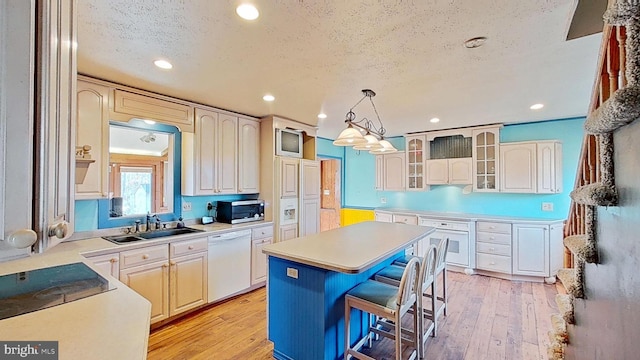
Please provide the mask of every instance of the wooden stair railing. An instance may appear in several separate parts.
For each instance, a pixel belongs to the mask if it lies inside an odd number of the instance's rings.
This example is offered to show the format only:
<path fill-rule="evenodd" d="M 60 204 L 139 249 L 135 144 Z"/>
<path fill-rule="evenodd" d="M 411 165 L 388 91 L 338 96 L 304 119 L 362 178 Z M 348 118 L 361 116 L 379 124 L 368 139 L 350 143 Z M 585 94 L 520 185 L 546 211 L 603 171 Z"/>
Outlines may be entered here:
<path fill-rule="evenodd" d="M 604 29 L 597 74 L 593 89 L 591 101 L 589 108 L 589 113 L 594 111 L 612 96 L 614 92 L 626 84 L 625 67 L 625 48 L 626 34 L 624 26 L 615 26 L 605 25 Z M 573 189 L 600 181 L 601 174 L 600 163 L 600 151 L 596 135 L 586 134 L 583 141 L 575 182 Z M 571 201 L 568 218 L 564 228 L 564 237 L 586 234 L 586 223 L 585 218 L 586 206 Z M 564 268 L 572 268 L 574 263 L 571 251 L 565 247 L 564 256 Z"/>

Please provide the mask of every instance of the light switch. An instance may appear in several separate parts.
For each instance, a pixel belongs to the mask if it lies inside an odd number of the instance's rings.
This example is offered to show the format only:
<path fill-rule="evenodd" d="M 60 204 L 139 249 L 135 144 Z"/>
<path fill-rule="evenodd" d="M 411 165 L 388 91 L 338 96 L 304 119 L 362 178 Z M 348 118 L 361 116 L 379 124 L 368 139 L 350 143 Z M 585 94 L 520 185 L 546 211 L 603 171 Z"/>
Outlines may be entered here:
<path fill-rule="evenodd" d="M 331 192 L 330 190 L 326 189 L 323 191 L 323 193 L 325 196 L 329 196 Z"/>
<path fill-rule="evenodd" d="M 542 211 L 553 211 L 553 203 L 549 202 L 543 202 L 542 205 Z"/>

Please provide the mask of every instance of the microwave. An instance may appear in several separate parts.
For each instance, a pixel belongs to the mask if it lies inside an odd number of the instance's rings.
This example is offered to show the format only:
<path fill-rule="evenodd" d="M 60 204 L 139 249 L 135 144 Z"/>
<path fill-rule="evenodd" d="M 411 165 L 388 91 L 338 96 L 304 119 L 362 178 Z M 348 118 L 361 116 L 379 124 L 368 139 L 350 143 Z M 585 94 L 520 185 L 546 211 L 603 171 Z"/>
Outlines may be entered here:
<path fill-rule="evenodd" d="M 241 201 L 217 201 L 217 215 L 216 220 L 219 222 L 234 224 L 264 220 L 264 200 L 245 200 Z"/>
<path fill-rule="evenodd" d="M 303 136 L 302 132 L 297 131 L 293 130 L 283 129 L 276 129 L 276 149 L 275 153 L 279 156 L 286 156 L 290 157 L 303 158 Z"/>

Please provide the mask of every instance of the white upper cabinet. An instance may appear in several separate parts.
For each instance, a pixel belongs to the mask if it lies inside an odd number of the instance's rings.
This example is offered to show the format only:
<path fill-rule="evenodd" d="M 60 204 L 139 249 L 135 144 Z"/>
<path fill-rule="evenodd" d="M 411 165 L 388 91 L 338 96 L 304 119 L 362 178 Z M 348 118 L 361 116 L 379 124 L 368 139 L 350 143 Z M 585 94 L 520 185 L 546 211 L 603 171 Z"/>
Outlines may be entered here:
<path fill-rule="evenodd" d="M 418 135 L 414 136 L 406 136 L 406 148 L 407 176 L 406 191 L 419 191 L 427 189 L 427 183 L 425 180 L 425 161 L 428 156 L 428 143 L 427 143 L 424 135 Z"/>
<path fill-rule="evenodd" d="M 529 142 L 501 143 L 501 155 L 502 161 L 500 173 L 501 181 L 501 191 L 516 193 L 531 193 L 552 194 L 562 192 L 562 144 L 557 141 L 533 141 Z"/>
<path fill-rule="evenodd" d="M 474 191 L 487 192 L 496 192 L 500 189 L 499 178 L 497 172 L 500 167 L 499 134 L 499 127 L 492 127 L 490 128 L 475 129 L 472 131 L 473 163 L 473 172 L 472 179 Z"/>
<path fill-rule="evenodd" d="M 505 143 L 501 144 L 500 153 L 502 163 L 500 171 L 501 185 L 500 190 L 504 192 L 521 193 L 532 193 L 536 192 L 536 143 L 525 142 L 527 143 Z"/>
<path fill-rule="evenodd" d="M 76 180 L 75 193 L 75 199 L 93 199 L 104 198 L 108 196 L 109 144 L 109 87 L 82 81 L 78 81 L 76 102 L 77 106 L 76 119 L 76 146 L 83 146 L 88 145 L 92 148 L 90 152 L 93 163 L 89 164 L 84 180 L 80 184 Z"/>
<path fill-rule="evenodd" d="M 393 191 L 405 191 L 405 179 L 406 181 L 405 172 L 406 167 L 405 160 L 405 152 L 398 152 L 396 153 L 381 155 L 376 155 L 376 190 Z"/>
<path fill-rule="evenodd" d="M 280 181 L 280 197 L 298 197 L 299 164 L 300 160 L 295 158 L 279 157 Z"/>
<path fill-rule="evenodd" d="M 436 159 L 432 160 L 426 160 L 426 180 L 427 184 L 433 185 L 446 184 L 448 183 L 448 159 Z"/>
<path fill-rule="evenodd" d="M 441 159 L 427 160 L 426 162 L 427 184 L 435 185 L 440 184 L 472 184 L 472 158 L 451 158 L 449 159 Z"/>
<path fill-rule="evenodd" d="M 259 193 L 259 185 L 260 181 L 259 176 L 260 146 L 260 124 L 259 122 L 243 118 L 238 118 L 238 193 Z"/>
<path fill-rule="evenodd" d="M 562 192 L 562 143 L 555 141 L 539 141 L 537 144 L 537 193 L 543 193 L 550 194 Z"/>
<path fill-rule="evenodd" d="M 232 194 L 237 193 L 237 177 L 238 131 L 238 117 L 220 113 L 218 119 L 218 127 L 217 136 L 213 141 L 218 145 L 217 154 L 217 194 Z"/>
<path fill-rule="evenodd" d="M 257 139 L 253 146 L 239 145 L 238 125 L 239 121 L 238 117 L 205 109 L 196 108 L 195 133 L 182 132 L 182 155 L 183 159 L 182 170 L 182 194 L 187 195 L 214 195 L 239 193 L 239 172 L 249 179 L 242 181 L 248 185 L 247 189 L 243 188 L 242 192 L 253 193 L 252 186 L 257 189 L 258 177 L 256 164 L 258 160 L 257 155 L 254 155 L 252 160 L 242 164 L 243 169 L 239 171 L 239 154 L 241 150 L 246 159 L 245 151 L 257 153 Z M 257 130 L 247 130 L 247 126 L 243 121 L 246 140 L 257 134 Z"/>

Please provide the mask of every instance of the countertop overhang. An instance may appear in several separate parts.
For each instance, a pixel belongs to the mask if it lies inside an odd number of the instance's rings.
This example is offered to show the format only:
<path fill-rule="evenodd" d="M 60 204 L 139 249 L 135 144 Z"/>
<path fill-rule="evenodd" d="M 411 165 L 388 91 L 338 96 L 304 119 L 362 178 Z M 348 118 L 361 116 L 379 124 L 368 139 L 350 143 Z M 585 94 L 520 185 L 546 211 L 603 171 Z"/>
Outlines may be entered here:
<path fill-rule="evenodd" d="M 274 244 L 266 245 L 263 249 L 264 254 L 328 270 L 351 274 L 363 272 L 382 260 L 400 251 L 432 233 L 436 228 L 422 226 L 368 221 Z"/>

